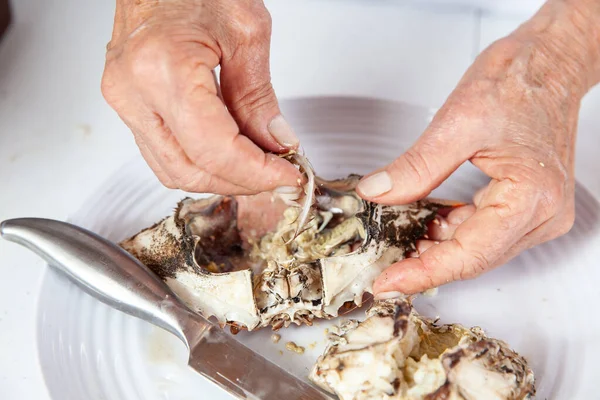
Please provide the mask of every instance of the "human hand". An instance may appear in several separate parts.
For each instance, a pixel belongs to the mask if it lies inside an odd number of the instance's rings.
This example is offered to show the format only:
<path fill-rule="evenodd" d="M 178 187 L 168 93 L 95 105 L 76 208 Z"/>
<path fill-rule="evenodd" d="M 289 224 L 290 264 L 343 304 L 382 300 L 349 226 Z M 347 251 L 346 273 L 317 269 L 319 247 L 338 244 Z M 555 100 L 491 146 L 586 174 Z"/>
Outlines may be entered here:
<path fill-rule="evenodd" d="M 106 64 L 102 82 L 102 91 L 105 98 L 132 131 L 141 153 L 164 186 L 192 192 L 209 192 L 221 194 L 247 194 L 270 190 L 283 186 L 297 186 L 298 170 L 285 160 L 266 152 L 285 152 L 298 146 L 298 139 L 280 113 L 278 102 L 270 82 L 269 55 L 271 20 L 261 0 L 176 0 L 156 2 L 141 0 L 118 0 L 112 39 L 107 48 Z M 219 97 L 213 70 L 220 64 L 223 104 Z"/>
<path fill-rule="evenodd" d="M 493 44 L 479 56 L 414 146 L 388 166 L 364 178 L 357 187 L 358 193 L 366 199 L 385 204 L 403 204 L 425 197 L 468 159 L 491 178 L 489 184 L 475 195 L 473 204 L 456 209 L 430 226 L 429 240 L 419 241 L 415 256 L 399 262 L 386 269 L 374 284 L 374 293 L 382 298 L 389 292 L 412 294 L 453 281 L 473 278 L 508 261 L 524 250 L 569 232 L 574 220 L 574 148 L 580 100 L 588 89 L 599 81 L 600 9 L 596 1 L 550 1 L 529 23 L 522 26 L 510 36 Z M 581 9 L 584 4 L 593 8 L 585 12 Z"/>

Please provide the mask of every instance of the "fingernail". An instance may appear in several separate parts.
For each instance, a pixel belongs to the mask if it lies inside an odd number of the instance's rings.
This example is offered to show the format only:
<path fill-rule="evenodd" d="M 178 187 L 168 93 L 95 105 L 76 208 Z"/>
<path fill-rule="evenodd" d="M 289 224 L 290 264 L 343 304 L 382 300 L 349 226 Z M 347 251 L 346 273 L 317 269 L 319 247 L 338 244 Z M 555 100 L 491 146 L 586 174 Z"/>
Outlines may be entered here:
<path fill-rule="evenodd" d="M 404 295 L 400 292 L 394 291 L 391 291 L 387 292 L 382 292 L 375 295 L 374 298 L 376 300 L 385 300 L 403 297 Z"/>
<path fill-rule="evenodd" d="M 386 171 L 382 171 L 366 178 L 360 182 L 357 187 L 365 196 L 371 197 L 375 197 L 383 194 L 390 191 L 392 188 L 392 181 L 390 175 Z"/>
<path fill-rule="evenodd" d="M 447 219 L 448 223 L 455 225 L 461 224 L 474 214 L 476 210 L 474 206 L 470 205 L 466 205 L 468 206 L 463 206 L 452 211 L 448 214 Z"/>
<path fill-rule="evenodd" d="M 294 148 L 299 144 L 299 140 L 291 127 L 287 122 L 282 115 L 278 115 L 270 122 L 267 128 L 269 132 L 278 143 L 283 146 L 287 148 Z"/>
<path fill-rule="evenodd" d="M 436 215 L 436 216 L 432 222 L 440 227 L 440 229 L 444 229 L 448 227 L 448 223 L 446 219 L 438 215 Z"/>
<path fill-rule="evenodd" d="M 283 194 L 295 194 L 299 193 L 302 189 L 301 187 L 291 186 L 283 186 L 279 187 L 274 190 L 276 193 Z"/>

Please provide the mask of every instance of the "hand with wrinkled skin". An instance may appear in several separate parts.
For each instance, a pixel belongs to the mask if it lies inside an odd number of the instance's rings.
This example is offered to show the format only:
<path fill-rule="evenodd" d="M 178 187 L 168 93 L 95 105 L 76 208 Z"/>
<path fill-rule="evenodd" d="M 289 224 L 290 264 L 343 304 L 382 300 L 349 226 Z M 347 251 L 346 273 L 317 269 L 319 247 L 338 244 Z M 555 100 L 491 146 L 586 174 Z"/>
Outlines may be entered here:
<path fill-rule="evenodd" d="M 425 197 L 463 163 L 469 161 L 491 178 L 490 183 L 476 194 L 472 204 L 453 210 L 444 218 L 439 218 L 430 226 L 429 239 L 419 242 L 417 254 L 388 268 L 374 283 L 374 292 L 379 297 L 391 297 L 396 293 L 413 294 L 453 281 L 473 278 L 508 261 L 524 250 L 568 232 L 574 221 L 574 150 L 580 101 L 585 93 L 600 80 L 600 2 L 588 0 L 551 0 L 529 21 L 508 37 L 493 44 L 479 56 L 414 146 L 390 165 L 364 178 L 356 190 L 366 199 L 385 204 L 403 204 Z"/>
<path fill-rule="evenodd" d="M 272 190 L 281 186 L 297 186 L 299 171 L 285 160 L 267 152 L 282 153 L 298 147 L 298 140 L 280 113 L 278 102 L 270 82 L 269 65 L 271 17 L 261 0 L 170 0 L 158 2 L 147 0 L 118 0 L 112 39 L 107 48 L 106 63 L 102 83 L 103 96 L 133 132 L 137 144 L 147 163 L 165 186 L 192 192 L 208 192 L 222 194 L 249 194 Z M 222 94 L 225 106 L 218 96 L 218 89 L 212 72 L 220 64 Z"/>

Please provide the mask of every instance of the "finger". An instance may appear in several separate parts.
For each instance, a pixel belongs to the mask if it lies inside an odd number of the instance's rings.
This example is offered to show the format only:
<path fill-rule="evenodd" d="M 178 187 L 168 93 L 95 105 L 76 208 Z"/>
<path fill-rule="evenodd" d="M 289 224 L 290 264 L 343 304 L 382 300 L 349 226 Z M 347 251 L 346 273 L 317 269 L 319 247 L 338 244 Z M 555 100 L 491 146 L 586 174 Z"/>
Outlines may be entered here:
<path fill-rule="evenodd" d="M 489 190 L 489 198 L 482 201 L 483 207 L 478 209 L 472 216 L 458 226 L 452 239 L 431 247 L 417 258 L 403 260 L 389 267 L 374 283 L 374 293 L 397 291 L 408 294 L 417 293 L 455 280 L 470 279 L 496 266 L 506 252 L 510 249 L 528 232 L 535 228 L 536 220 L 525 216 L 532 216 L 536 205 L 528 202 L 516 202 L 504 203 L 498 200 L 506 197 L 512 188 L 514 196 L 518 196 L 510 181 L 502 181 Z"/>
<path fill-rule="evenodd" d="M 224 59 L 221 64 L 221 87 L 224 100 L 243 134 L 264 149 L 274 152 L 281 152 L 298 148 L 299 141 L 293 129 L 282 115 L 278 103 L 271 81 L 269 61 L 269 56 L 270 31 L 263 39 L 252 46 L 240 47 L 230 59 Z"/>
<path fill-rule="evenodd" d="M 154 172 L 160 170 L 159 180 L 167 187 L 180 189 L 190 192 L 215 193 L 226 195 L 241 194 L 252 194 L 251 190 L 241 186 L 235 185 L 200 169 L 191 162 L 170 131 L 159 116 L 147 109 L 141 115 L 137 115 L 134 122 L 130 122 L 133 131 L 137 141 L 143 142 L 144 146 L 140 148 L 146 160 L 150 159 L 154 161 L 150 165 Z"/>
<path fill-rule="evenodd" d="M 479 203 L 480 205 L 482 199 L 484 198 L 487 191 L 490 186 L 491 185 L 487 185 L 483 187 L 476 191 L 475 195 L 473 197 L 473 203 L 475 206 L 479 206 Z M 497 180 L 492 180 L 493 182 L 497 182 Z"/>
<path fill-rule="evenodd" d="M 500 262 L 502 264 L 519 255 L 522 251 L 530 249 L 538 245 L 558 238 L 568 233 L 574 225 L 575 221 L 575 211 L 573 201 L 567 201 L 557 216 L 548 220 L 528 233 L 512 248 L 507 252 L 506 257 Z"/>
<path fill-rule="evenodd" d="M 142 155 L 159 180 L 167 187 L 181 189 L 192 192 L 213 192 L 223 194 L 248 194 L 252 192 L 247 189 L 221 180 L 208 174 L 192 164 L 173 137 L 165 128 L 162 118 L 151 110 L 156 108 L 148 106 L 148 100 L 165 100 L 164 82 L 172 83 L 172 68 L 164 68 L 164 63 L 154 63 L 157 52 L 153 52 L 151 62 L 145 62 L 146 51 L 141 59 L 135 59 L 136 53 L 126 53 L 133 57 L 118 58 L 113 60 L 110 69 L 105 70 L 102 83 L 102 91 L 107 100 L 134 134 L 135 139 Z M 134 65 L 137 73 L 130 77 L 128 65 Z M 148 65 L 158 65 L 162 68 L 147 68 Z"/>
<path fill-rule="evenodd" d="M 169 188 L 175 188 L 173 182 L 168 173 L 164 171 L 160 164 L 156 159 L 148 146 L 143 138 L 143 136 L 130 127 L 134 136 L 134 139 L 144 159 L 153 172 L 162 184 Z"/>
<path fill-rule="evenodd" d="M 566 215 L 562 215 L 545 222 L 528 233 L 516 243 L 508 250 L 502 254 L 495 264 L 498 265 L 503 265 L 514 259 L 525 251 L 545 242 L 552 240 L 568 232 L 571 228 L 573 224 L 573 217 L 570 211 L 567 211 Z M 412 257 L 418 257 L 424 252 L 440 242 L 436 242 L 429 240 L 422 240 L 417 242 L 417 251 L 410 255 Z"/>
<path fill-rule="evenodd" d="M 416 248 L 415 250 L 408 253 L 407 257 L 413 258 L 417 258 L 421 255 L 420 254 L 424 252 L 429 248 L 440 243 L 437 241 L 426 239 L 421 239 L 416 242 Z"/>
<path fill-rule="evenodd" d="M 287 161 L 272 154 L 266 154 L 248 138 L 240 134 L 237 125 L 216 94 L 216 87 L 210 70 L 201 65 L 195 72 L 191 81 L 176 97 L 171 99 L 167 109 L 161 114 L 167 126 L 172 129 L 173 135 L 192 163 L 201 169 L 236 185 L 248 188 L 255 192 L 272 190 L 281 186 L 297 186 L 297 181 L 300 177 L 299 171 Z"/>
<path fill-rule="evenodd" d="M 389 165 L 363 178 L 357 187 L 357 192 L 365 199 L 384 204 L 405 204 L 425 197 L 463 163 L 474 155 L 482 146 L 481 135 L 476 131 L 481 128 L 478 123 L 467 120 L 454 121 L 444 116 L 444 110 L 441 110 L 433 122 L 409 150 Z"/>
<path fill-rule="evenodd" d="M 547 221 L 527 234 L 508 250 L 505 252 L 497 262 L 497 265 L 504 265 L 521 254 L 525 251 L 556 237 L 551 227 L 552 221 Z"/>
<path fill-rule="evenodd" d="M 475 213 L 476 209 L 473 205 L 466 205 L 452 210 L 446 217 L 437 216 L 428 226 L 428 235 L 431 240 L 440 241 L 448 240 L 452 238 L 458 226 L 463 222 L 469 218 Z"/>
<path fill-rule="evenodd" d="M 418 240 L 416 244 L 416 252 L 417 256 L 423 253 L 431 247 L 439 243 L 438 241 L 432 240 L 422 239 L 424 240 Z"/>

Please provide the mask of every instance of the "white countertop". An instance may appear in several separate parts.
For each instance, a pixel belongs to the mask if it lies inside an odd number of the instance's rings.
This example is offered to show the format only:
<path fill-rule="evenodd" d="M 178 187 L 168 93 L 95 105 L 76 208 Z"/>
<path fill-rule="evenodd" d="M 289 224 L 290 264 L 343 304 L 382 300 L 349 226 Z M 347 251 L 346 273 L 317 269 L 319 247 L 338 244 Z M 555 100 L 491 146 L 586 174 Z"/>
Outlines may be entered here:
<path fill-rule="evenodd" d="M 65 0 L 54 2 L 39 0 L 13 1 L 16 21 L 0 45 L 0 213 L 0 220 L 13 217 L 32 216 L 65 219 L 82 205 L 106 178 L 137 152 L 132 136 L 116 115 L 105 103 L 99 90 L 104 58 L 104 50 L 111 33 L 114 2 Z M 360 95 L 399 100 L 434 107 L 440 106 L 479 50 L 515 27 L 521 18 L 487 14 L 468 8 L 432 7 L 415 8 L 402 2 L 315 0 L 284 2 L 266 1 L 273 16 L 272 73 L 275 89 L 280 97 L 321 94 Z M 49 399 L 37 362 L 36 335 L 36 301 L 44 264 L 35 256 L 16 245 L 0 241 L 0 266 L 3 278 L 0 282 L 0 392 L 5 400 Z M 600 91 L 597 87 L 584 101 L 578 148 L 577 177 L 596 197 L 600 197 L 600 182 L 594 174 L 599 164 L 593 150 L 599 148 L 600 140 L 595 127 L 600 121 Z"/>

